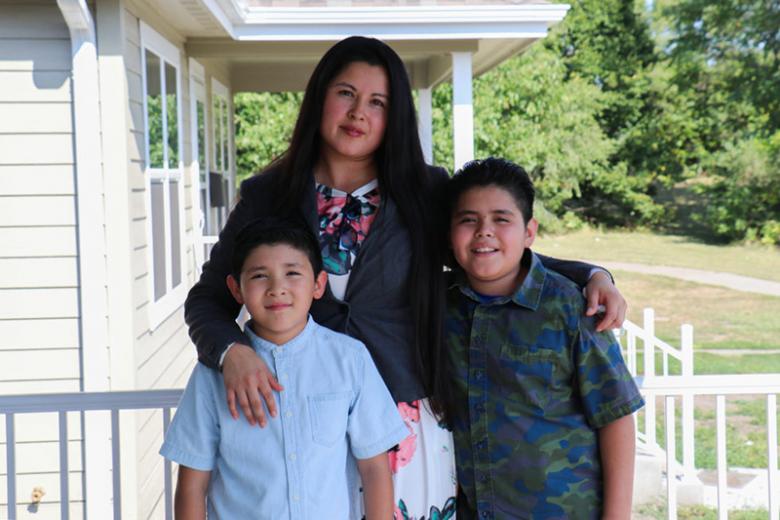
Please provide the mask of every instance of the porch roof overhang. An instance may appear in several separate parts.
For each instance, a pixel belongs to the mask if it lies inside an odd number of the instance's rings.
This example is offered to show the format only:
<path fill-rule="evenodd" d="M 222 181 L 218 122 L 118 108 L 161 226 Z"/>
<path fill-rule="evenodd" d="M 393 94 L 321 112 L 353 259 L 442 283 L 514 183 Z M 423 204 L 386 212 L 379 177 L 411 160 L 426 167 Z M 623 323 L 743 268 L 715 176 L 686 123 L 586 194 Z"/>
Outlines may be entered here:
<path fill-rule="evenodd" d="M 486 5 L 473 1 L 410 6 L 391 0 L 353 6 L 346 2 L 319 2 L 320 7 L 286 7 L 289 1 L 274 0 L 269 7 L 241 0 L 180 0 L 176 2 L 164 2 L 158 9 L 186 38 L 185 46 L 189 55 L 205 64 L 214 62 L 227 69 L 233 91 L 280 91 L 303 90 L 310 74 L 320 57 L 335 42 L 352 34 L 379 38 L 389 43 L 405 62 L 414 88 L 432 87 L 450 78 L 452 73 L 451 52 L 469 52 L 473 54 L 472 69 L 475 76 L 484 73 L 546 35 L 551 26 L 563 19 L 569 5 L 521 1 L 502 2 L 498 0 Z"/>

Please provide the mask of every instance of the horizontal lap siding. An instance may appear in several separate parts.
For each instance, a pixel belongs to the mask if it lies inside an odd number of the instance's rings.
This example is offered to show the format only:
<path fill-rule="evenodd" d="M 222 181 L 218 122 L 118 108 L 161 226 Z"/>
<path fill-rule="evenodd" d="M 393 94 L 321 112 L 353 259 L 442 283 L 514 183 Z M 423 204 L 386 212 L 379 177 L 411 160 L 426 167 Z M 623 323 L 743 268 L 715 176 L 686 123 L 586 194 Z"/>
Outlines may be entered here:
<path fill-rule="evenodd" d="M 138 16 L 129 9 L 125 13 L 125 64 L 129 96 L 128 104 L 129 116 L 128 141 L 130 162 L 128 166 L 130 223 L 132 251 L 133 305 L 134 309 L 133 332 L 135 338 L 136 386 L 140 389 L 154 389 L 184 386 L 195 361 L 195 350 L 189 339 L 183 317 L 183 308 L 178 308 L 152 331 L 150 326 L 149 309 L 152 304 L 152 274 L 148 256 L 150 247 L 147 181 L 143 162 L 145 142 L 144 136 L 143 79 L 141 65 L 141 42 Z M 161 412 L 137 412 L 136 425 L 137 429 L 136 446 L 138 461 L 138 518 L 157 517 L 162 503 L 163 459 L 157 454 L 162 441 L 162 427 Z M 180 49 L 180 87 L 182 122 L 180 129 L 183 145 L 179 155 L 187 164 L 190 153 L 190 125 L 187 60 L 180 41 L 157 27 L 154 20 L 144 20 Z M 192 208 L 189 173 L 185 167 L 183 183 L 185 188 L 181 204 L 184 211 L 183 259 L 192 258 Z M 194 282 L 194 271 L 189 260 L 183 272 L 183 282 L 189 286 Z"/>
<path fill-rule="evenodd" d="M 71 50 L 68 30 L 56 3 L 52 2 L 0 2 L 0 394 L 67 392 L 80 391 L 80 382 L 77 229 L 73 125 L 71 91 Z M 57 414 L 16 415 L 16 444 L 17 496 L 19 517 L 30 516 L 27 508 L 32 487 L 44 486 L 46 493 L 35 517 L 52 518 L 59 510 L 59 434 Z M 81 432 L 79 415 L 70 413 L 68 417 L 70 509 L 74 516 L 83 510 Z M 5 434 L 4 427 L 0 437 L 0 518 L 7 517 Z"/>

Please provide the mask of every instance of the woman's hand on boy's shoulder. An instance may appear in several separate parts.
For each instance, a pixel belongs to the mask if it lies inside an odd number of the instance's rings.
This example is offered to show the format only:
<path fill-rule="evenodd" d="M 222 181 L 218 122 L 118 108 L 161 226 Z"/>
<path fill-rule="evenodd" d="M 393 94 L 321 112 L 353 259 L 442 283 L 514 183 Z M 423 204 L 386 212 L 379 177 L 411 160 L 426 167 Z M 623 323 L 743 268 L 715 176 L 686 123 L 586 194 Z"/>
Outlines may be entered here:
<path fill-rule="evenodd" d="M 239 418 L 237 402 L 251 426 L 259 423 L 259 427 L 265 427 L 267 419 L 263 404 L 264 400 L 270 416 L 276 418 L 277 412 L 273 391 L 282 391 L 283 389 L 261 358 L 257 356 L 253 349 L 244 344 L 236 343 L 226 354 L 222 368 L 227 397 L 227 402 L 231 416 L 235 419 Z"/>
<path fill-rule="evenodd" d="M 586 316 L 592 316 L 603 313 L 603 315 L 596 324 L 596 330 L 600 332 L 606 330 L 620 327 L 624 321 L 627 308 L 627 302 L 606 272 L 597 272 L 591 278 L 586 287 L 586 295 L 587 303 Z"/>

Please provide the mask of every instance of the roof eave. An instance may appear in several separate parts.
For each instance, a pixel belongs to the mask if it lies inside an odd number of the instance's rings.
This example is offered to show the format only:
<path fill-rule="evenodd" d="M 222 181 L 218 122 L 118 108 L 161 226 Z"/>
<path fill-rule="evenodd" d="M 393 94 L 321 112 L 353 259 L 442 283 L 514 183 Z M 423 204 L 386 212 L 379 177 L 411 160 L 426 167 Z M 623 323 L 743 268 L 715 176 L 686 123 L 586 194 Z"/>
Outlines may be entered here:
<path fill-rule="evenodd" d="M 284 8 L 242 8 L 235 0 L 202 0 L 233 39 L 245 41 L 332 41 L 356 34 L 391 40 L 472 39 L 493 38 L 540 38 L 545 36 L 549 28 L 563 19 L 570 6 L 564 4 L 449 6 Z"/>

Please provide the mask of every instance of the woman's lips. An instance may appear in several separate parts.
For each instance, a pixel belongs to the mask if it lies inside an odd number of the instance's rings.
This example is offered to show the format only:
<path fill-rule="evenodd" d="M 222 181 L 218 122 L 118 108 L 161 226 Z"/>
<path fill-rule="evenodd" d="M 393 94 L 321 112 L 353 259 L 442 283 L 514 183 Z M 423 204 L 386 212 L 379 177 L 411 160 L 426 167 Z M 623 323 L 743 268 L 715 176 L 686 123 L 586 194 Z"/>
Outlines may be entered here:
<path fill-rule="evenodd" d="M 355 127 L 348 125 L 344 125 L 340 127 L 345 133 L 351 137 L 359 137 L 365 134 L 363 131 Z"/>

